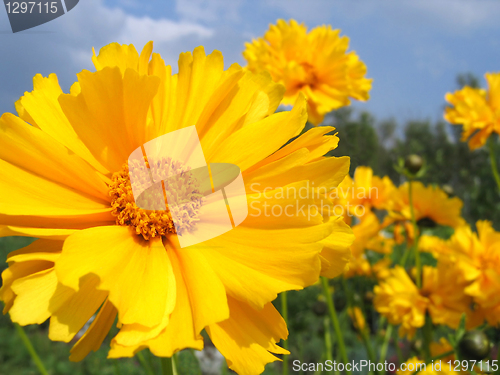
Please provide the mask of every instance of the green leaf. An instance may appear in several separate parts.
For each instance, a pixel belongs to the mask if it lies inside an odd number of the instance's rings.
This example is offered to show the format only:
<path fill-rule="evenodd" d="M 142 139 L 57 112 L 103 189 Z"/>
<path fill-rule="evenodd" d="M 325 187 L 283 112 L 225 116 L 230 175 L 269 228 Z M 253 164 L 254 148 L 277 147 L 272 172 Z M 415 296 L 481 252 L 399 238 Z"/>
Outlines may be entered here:
<path fill-rule="evenodd" d="M 200 365 L 198 360 L 194 354 L 193 350 L 184 350 L 179 352 L 177 356 L 177 368 L 178 374 L 187 375 L 202 375 Z"/>

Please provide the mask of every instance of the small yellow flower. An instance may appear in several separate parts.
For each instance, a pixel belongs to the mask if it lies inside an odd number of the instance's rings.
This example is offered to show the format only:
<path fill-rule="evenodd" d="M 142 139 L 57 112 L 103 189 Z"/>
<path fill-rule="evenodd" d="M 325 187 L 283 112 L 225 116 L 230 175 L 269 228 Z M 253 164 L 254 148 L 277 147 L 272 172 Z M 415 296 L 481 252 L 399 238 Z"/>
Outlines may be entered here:
<path fill-rule="evenodd" d="M 370 239 L 377 235 L 380 229 L 380 224 L 375 214 L 371 213 L 365 215 L 358 224 L 352 227 L 355 239 L 351 247 L 351 258 L 349 262 L 348 270 L 343 275 L 348 278 L 357 275 L 363 275 L 367 276 L 371 275 L 371 266 L 366 256 L 365 249 L 366 251 L 366 246 Z"/>
<path fill-rule="evenodd" d="M 462 201 L 457 197 L 450 197 L 439 187 L 423 185 L 420 181 L 412 181 L 412 194 L 415 217 L 417 221 L 426 219 L 433 223 L 438 225 L 449 226 L 454 228 L 460 226 L 465 222 L 460 213 L 463 205 Z M 395 194 L 392 208 L 387 218 L 386 222 L 401 221 L 411 221 L 411 212 L 409 202 L 409 183 L 407 182 L 398 188 L 397 194 Z"/>
<path fill-rule="evenodd" d="M 482 147 L 493 132 L 500 134 L 500 73 L 486 73 L 485 75 L 488 85 L 488 89 L 476 89 L 467 86 L 453 93 L 447 93 L 445 98 L 452 106 L 445 109 L 444 118 L 452 124 L 463 126 L 462 141 L 469 140 L 469 148 L 472 150 Z"/>
<path fill-rule="evenodd" d="M 421 360 L 420 361 L 417 357 L 413 357 L 408 359 L 405 363 L 400 365 L 400 369 L 395 373 L 398 375 L 410 375 L 414 374 L 423 375 L 442 375 L 455 374 L 459 373 L 454 370 L 454 365 L 450 367 L 450 365 L 443 358 L 440 362 L 438 361 L 428 364 Z"/>
<path fill-rule="evenodd" d="M 396 375 L 413 375 L 416 371 L 416 374 L 423 375 L 437 375 L 439 372 L 432 370 L 430 365 L 426 365 L 425 362 L 420 360 L 416 357 L 412 357 L 404 363 L 400 365 L 400 369 L 396 371 Z"/>
<path fill-rule="evenodd" d="M 285 86 L 285 94 L 282 103 L 289 105 L 294 103 L 299 93 L 304 93 L 308 100 L 309 121 L 316 125 L 322 122 L 324 115 L 333 110 L 350 104 L 350 98 L 361 100 L 368 100 L 372 80 L 365 78 L 366 72 L 366 66 L 359 59 L 355 52 L 347 52 L 349 40 L 346 36 L 340 37 L 340 30 L 334 30 L 329 26 L 319 26 L 307 33 L 307 27 L 292 20 L 288 22 L 279 19 L 276 25 L 272 25 L 263 37 L 246 44 L 246 49 L 243 54 L 248 63 L 248 69 L 255 72 L 268 71 L 275 82 L 279 82 Z"/>
<path fill-rule="evenodd" d="M 357 306 L 348 309 L 348 314 L 350 317 L 356 330 L 360 331 L 364 331 L 366 328 L 366 323 L 362 310 Z"/>
<path fill-rule="evenodd" d="M 382 178 L 373 175 L 373 171 L 370 167 L 360 166 L 354 171 L 354 179 L 347 175 L 338 187 L 330 193 L 330 197 L 335 205 L 336 213 L 352 216 L 361 217 L 365 214 L 373 209 L 386 210 L 390 209 L 396 188 L 390 179 L 386 176 Z"/>
<path fill-rule="evenodd" d="M 455 278 L 454 284 L 465 282 L 464 289 L 465 293 L 474 298 L 474 302 L 484 309 L 492 308 L 500 303 L 500 233 L 494 230 L 490 222 L 486 221 L 477 221 L 477 235 L 466 225 L 456 228 L 454 235 L 448 241 L 429 236 L 422 236 L 420 243 L 421 250 L 431 251 L 439 260 L 444 260 L 451 264 L 458 272 L 458 277 Z"/>
<path fill-rule="evenodd" d="M 396 325 L 401 325 L 399 331 L 400 336 L 406 335 L 410 338 L 414 336 L 416 329 L 422 327 L 425 322 L 425 315 L 429 300 L 421 295 L 418 289 L 405 270 L 401 266 L 397 266 L 391 270 L 391 275 L 374 288 L 375 297 L 374 300 L 374 306 L 377 311 L 388 319 L 389 323 Z"/>
<path fill-rule="evenodd" d="M 378 261 L 372 266 L 371 273 L 379 280 L 383 280 L 390 276 L 392 261 L 391 259 L 386 257 Z"/>
<path fill-rule="evenodd" d="M 471 297 L 464 293 L 464 289 L 466 285 L 456 268 L 448 262 L 441 260 L 436 267 L 424 266 L 423 271 L 423 284 L 420 293 L 429 299 L 428 310 L 433 323 L 446 325 L 454 329 L 458 328 L 462 315 L 467 313 L 467 326 L 471 328 L 475 325 L 471 308 L 473 302 Z"/>

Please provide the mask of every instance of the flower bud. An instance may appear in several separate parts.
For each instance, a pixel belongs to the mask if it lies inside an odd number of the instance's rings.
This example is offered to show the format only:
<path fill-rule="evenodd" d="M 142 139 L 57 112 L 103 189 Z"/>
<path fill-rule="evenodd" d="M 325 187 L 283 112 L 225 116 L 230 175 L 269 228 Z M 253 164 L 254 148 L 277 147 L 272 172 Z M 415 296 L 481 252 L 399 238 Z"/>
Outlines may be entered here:
<path fill-rule="evenodd" d="M 415 154 L 410 154 L 405 160 L 404 166 L 411 174 L 415 174 L 419 172 L 423 165 L 423 159 L 419 156 Z"/>
<path fill-rule="evenodd" d="M 464 334 L 458 345 L 460 356 L 461 359 L 472 360 L 480 361 L 488 356 L 490 352 L 490 343 L 488 338 L 484 332 L 477 330 L 472 330 Z"/>
<path fill-rule="evenodd" d="M 453 196 L 454 195 L 454 191 L 453 187 L 447 184 L 446 184 L 442 186 L 442 190 L 449 196 Z"/>

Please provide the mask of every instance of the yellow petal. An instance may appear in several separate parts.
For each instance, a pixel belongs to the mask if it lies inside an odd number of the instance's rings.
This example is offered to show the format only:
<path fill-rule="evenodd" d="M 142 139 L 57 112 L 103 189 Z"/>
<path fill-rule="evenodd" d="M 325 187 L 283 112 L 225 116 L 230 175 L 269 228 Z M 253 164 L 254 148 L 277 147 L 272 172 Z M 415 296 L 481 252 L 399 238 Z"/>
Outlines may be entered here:
<path fill-rule="evenodd" d="M 129 346 L 121 345 L 116 338 L 112 341 L 110 351 L 108 357 L 113 358 L 126 357 L 130 357 L 143 348 L 148 347 L 154 355 L 162 357 L 170 357 L 180 350 L 187 348 L 191 348 L 199 350 L 203 349 L 203 339 L 199 332 L 195 331 L 193 319 L 193 310 L 184 276 L 182 272 L 178 257 L 175 251 L 169 251 L 168 254 L 173 267 L 173 271 L 176 279 L 176 297 L 175 308 L 170 317 L 169 323 L 165 329 L 155 338 L 135 345 Z"/>
<path fill-rule="evenodd" d="M 66 238 L 70 235 L 76 230 L 72 229 L 58 229 L 36 228 L 23 227 L 13 226 L 0 225 L 0 237 L 16 236 L 29 237 L 42 238 L 56 240 L 62 240 Z"/>
<path fill-rule="evenodd" d="M 65 303 L 68 298 L 73 294 L 72 290 L 58 283 L 57 277 L 53 268 L 52 268 L 15 280 L 12 285 L 13 292 L 17 295 L 13 305 L 9 312 L 13 322 L 19 323 L 21 325 L 36 324 L 40 324 L 49 318 L 52 312 L 56 310 Z"/>
<path fill-rule="evenodd" d="M 50 340 L 69 342 L 80 330 L 84 325 L 94 314 L 105 300 L 108 293 L 104 291 L 95 290 L 99 283 L 99 278 L 94 275 L 87 275 L 80 280 L 80 289 L 69 298 L 65 302 L 61 307 L 53 311 L 50 321 L 49 336 Z"/>
<path fill-rule="evenodd" d="M 46 78 L 38 74 L 33 79 L 34 87 L 33 91 L 24 95 L 20 100 L 21 106 L 35 122 L 34 124 L 57 141 L 81 157 L 88 162 L 96 169 L 103 173 L 108 172 L 91 154 L 85 145 L 75 132 L 62 110 L 58 100 L 61 94 L 63 94 L 58 82 L 57 76 L 53 73 Z M 29 120 L 25 115 L 22 119 Z"/>
<path fill-rule="evenodd" d="M 124 163 L 128 160 L 130 153 L 147 141 L 144 130 L 147 123 L 147 116 L 150 104 L 157 91 L 160 79 L 154 76 L 143 76 L 131 69 L 127 69 L 123 76 L 117 67 L 106 67 L 94 73 L 84 71 L 77 75 L 81 88 L 81 92 L 78 96 L 68 95 L 62 95 L 59 99 L 62 108 L 77 133 L 95 157 L 112 172 L 119 171 Z"/>
<path fill-rule="evenodd" d="M 267 163 L 278 160 L 297 151 L 305 148 L 309 151 L 308 154 L 307 163 L 325 155 L 329 151 L 337 147 L 339 139 L 335 133 L 335 135 L 327 134 L 334 131 L 335 127 L 325 126 L 317 127 L 309 130 L 276 152 L 266 159 Z"/>
<path fill-rule="evenodd" d="M 187 52 L 180 55 L 178 64 L 179 68 L 178 81 L 176 87 L 175 116 L 172 130 L 194 125 L 200 125 L 198 119 L 207 102 L 210 98 L 223 72 L 224 67 L 222 54 L 218 51 L 215 51 L 206 57 L 204 48 L 200 46 L 194 49 L 193 53 Z"/>
<path fill-rule="evenodd" d="M 210 266 L 207 260 L 203 249 L 192 246 L 181 249 L 175 241 L 177 239 L 170 236 L 170 244 L 167 248 L 167 252 L 171 251 L 175 251 L 186 284 L 193 313 L 193 317 L 195 332 L 198 333 L 207 325 L 227 319 L 229 315 L 226 296 L 226 292 L 223 284 L 215 272 Z"/>
<path fill-rule="evenodd" d="M 167 269 L 165 274 L 167 281 L 167 302 L 164 314 L 161 323 L 153 327 L 148 327 L 138 324 L 123 324 L 119 332 L 114 339 L 118 344 L 126 346 L 132 346 L 153 338 L 158 336 L 162 330 L 164 330 L 166 326 L 170 324 L 170 316 L 177 304 L 176 299 L 177 288 L 176 283 L 176 277 L 173 270 L 170 256 L 167 260 Z"/>
<path fill-rule="evenodd" d="M 229 368 L 242 375 L 251 375 L 263 373 L 266 363 L 280 360 L 271 353 L 282 354 L 289 353 L 275 344 L 281 339 L 286 339 L 288 333 L 285 322 L 271 303 L 267 304 L 262 310 L 255 310 L 245 304 L 229 297 L 231 315 L 229 319 L 220 323 L 211 325 L 206 329 L 213 343 L 226 359 Z"/>
<path fill-rule="evenodd" d="M 92 349 L 95 353 L 99 349 L 106 336 L 111 328 L 117 314 L 116 308 L 107 299 L 104 304 L 88 329 L 82 337 L 78 341 L 71 350 L 70 360 L 75 362 L 83 360 L 90 352 Z"/>
<path fill-rule="evenodd" d="M 11 263 L 14 262 L 41 261 L 55 262 L 59 258 L 62 248 L 63 242 L 56 240 L 40 239 L 42 240 L 37 240 L 27 246 L 9 253 L 7 257 L 7 262 Z"/>
<path fill-rule="evenodd" d="M 220 84 L 212 95 L 198 121 L 200 135 L 204 144 L 211 145 L 217 144 L 238 130 L 246 126 L 257 122 L 274 113 L 283 95 L 284 90 L 282 86 L 273 82 L 271 78 L 267 73 L 257 74 L 242 71 L 239 66 L 232 66 L 234 73 L 231 73 L 231 68 L 225 72 Z"/>
<path fill-rule="evenodd" d="M 217 148 L 207 151 L 206 159 L 212 162 L 223 162 L 236 164 L 243 171 L 270 155 L 281 147 L 291 138 L 299 134 L 305 124 L 307 117 L 305 99 L 301 96 L 297 101 L 292 111 L 279 113 L 267 117 L 262 120 L 244 127 L 228 136 Z M 266 138 L 266 142 L 261 141 Z"/>
<path fill-rule="evenodd" d="M 322 263 L 321 272 L 321 276 L 332 278 L 337 276 L 344 272 L 351 256 L 350 247 L 354 241 L 354 235 L 350 227 L 340 218 L 332 218 L 330 220 L 333 224 L 333 230 L 330 236 L 320 242 L 325 246 L 321 252 Z"/>
<path fill-rule="evenodd" d="M 108 291 L 110 300 L 119 312 L 119 319 L 122 324 L 139 324 L 150 327 L 158 325 L 163 318 L 167 302 L 168 280 L 168 260 L 165 249 L 160 241 L 142 241 L 129 227 L 113 226 L 91 228 L 77 232 L 66 239 L 61 256 L 56 263 L 56 272 L 61 283 L 75 290 L 79 290 L 80 278 L 88 274 L 92 273 L 100 278 L 98 289 Z"/>
<path fill-rule="evenodd" d="M 35 260 L 37 261 L 29 261 L 11 264 L 7 269 L 2 272 L 2 286 L 0 289 L 0 298 L 5 304 L 3 311 L 4 315 L 11 309 L 16 295 L 12 289 L 12 283 L 17 280 L 36 273 L 42 271 L 49 269 L 53 267 L 53 262 Z"/>
<path fill-rule="evenodd" d="M 243 224 L 248 227 L 261 228 L 280 229 L 292 227 L 300 227 L 323 224 L 323 212 L 333 212 L 333 206 L 329 200 L 318 194 L 312 189 L 309 181 L 300 181 L 272 190 L 268 187 L 255 184 L 250 186 L 250 190 L 253 194 L 247 195 L 248 205 L 248 215 Z M 263 188 L 261 193 L 258 189 Z"/>
<path fill-rule="evenodd" d="M 245 184 L 250 187 L 253 183 L 261 188 L 275 188 L 282 187 L 296 181 L 302 181 L 307 180 L 311 182 L 311 195 L 314 187 L 325 194 L 338 186 L 340 182 L 344 179 L 349 170 L 350 161 L 350 157 L 329 157 L 305 164 L 308 155 L 304 153 L 300 159 L 297 152 L 277 161 L 268 164 L 245 175 Z"/>
<path fill-rule="evenodd" d="M 108 190 L 102 176 L 83 159 L 58 142 L 38 128 L 29 125 L 14 115 L 7 113 L 0 118 L 0 159 L 36 174 L 48 180 L 67 186 L 105 201 L 109 201 Z"/>
<path fill-rule="evenodd" d="M 228 293 L 239 300 L 244 300 L 254 308 L 260 309 L 266 304 L 276 298 L 278 293 L 287 290 L 297 290 L 317 282 L 320 264 L 318 255 L 322 248 L 321 244 L 315 242 L 302 244 L 298 241 L 294 243 L 283 243 L 277 248 L 272 245 L 276 237 L 282 235 L 279 230 L 253 230 L 238 226 L 232 231 L 234 235 L 226 240 L 224 234 L 199 246 L 206 255 L 206 259 L 222 281 Z M 298 240 L 303 231 L 299 228 L 289 235 Z M 264 244 L 256 246 L 252 240 L 258 237 Z"/>
<path fill-rule="evenodd" d="M 126 69 L 131 69 L 138 70 L 139 62 L 139 55 L 136 49 L 133 45 L 121 45 L 118 43 L 111 43 L 101 48 L 98 55 L 95 54 L 95 50 L 93 50 L 93 55 L 92 60 L 97 70 L 101 70 L 107 67 L 118 67 L 123 75 Z"/>
<path fill-rule="evenodd" d="M 37 175 L 15 166 L 0 159 L 0 195 L 9 199 L 3 199 L 0 205 L 0 213 L 8 215 L 20 215 L 61 217 L 82 216 L 92 214 L 98 214 L 102 221 L 109 219 L 111 217 L 109 203 L 103 201 L 79 192 L 58 183 L 47 180 Z M 8 224 L 17 225 L 12 222 Z M 0 218 L 0 225 L 2 221 Z"/>

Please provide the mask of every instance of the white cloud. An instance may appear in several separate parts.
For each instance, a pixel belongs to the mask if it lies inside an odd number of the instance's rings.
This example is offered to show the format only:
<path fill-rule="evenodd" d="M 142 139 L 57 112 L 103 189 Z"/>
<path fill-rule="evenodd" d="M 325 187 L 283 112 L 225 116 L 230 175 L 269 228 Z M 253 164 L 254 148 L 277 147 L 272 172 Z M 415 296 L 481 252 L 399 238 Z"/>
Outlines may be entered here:
<path fill-rule="evenodd" d="M 410 10 L 421 13 L 421 15 L 429 17 L 439 24 L 455 32 L 479 28 L 494 27 L 498 26 L 498 19 L 500 15 L 500 2 L 493 0 L 442 0 L 438 1 L 427 0 L 423 1 L 417 1 L 405 2 Z M 416 17 L 420 16 L 417 13 Z"/>
<path fill-rule="evenodd" d="M 154 19 L 147 16 L 139 17 L 125 13 L 122 9 L 118 8 L 109 9 L 103 5 L 102 0 L 89 0 L 72 16 L 70 12 L 64 20 L 65 24 L 61 28 L 69 33 L 68 47 L 75 62 L 81 64 L 84 57 L 88 62 L 89 56 L 89 42 L 92 41 L 92 46 L 98 48 L 111 42 L 116 42 L 126 44 L 134 44 L 139 51 L 145 44 L 151 40 L 155 41 L 155 49 L 158 53 L 162 50 L 169 50 L 168 56 L 177 58 L 180 51 L 172 51 L 171 47 L 181 40 L 188 39 L 202 41 L 211 38 L 215 32 L 211 29 L 191 21 L 176 21 L 163 18 Z M 72 44 L 73 39 L 85 39 L 80 43 Z M 82 30 L 90 30 L 83 34 Z"/>
<path fill-rule="evenodd" d="M 150 39 L 155 41 L 155 52 L 160 52 L 167 63 L 175 64 L 180 53 L 210 40 L 214 34 L 213 30 L 194 21 L 179 21 L 163 18 L 138 17 L 127 13 L 122 8 L 107 8 L 102 0 L 86 0 L 80 2 L 74 10 L 55 20 L 36 28 L 15 34 L 11 34 L 6 13 L 0 10 L 0 48 L 3 52 L 0 64 L 0 113 L 13 110 L 13 101 L 9 98 L 17 98 L 32 88 L 31 78 L 38 73 L 47 75 L 53 72 L 57 74 L 64 90 L 66 91 L 75 79 L 75 74 L 83 69 L 93 69 L 91 61 L 92 47 L 98 49 L 112 42 L 134 44 L 139 51 Z"/>

